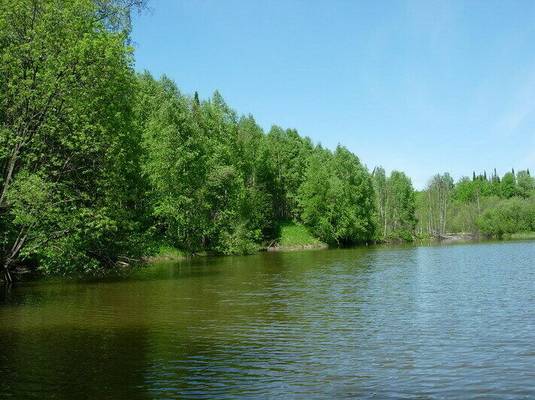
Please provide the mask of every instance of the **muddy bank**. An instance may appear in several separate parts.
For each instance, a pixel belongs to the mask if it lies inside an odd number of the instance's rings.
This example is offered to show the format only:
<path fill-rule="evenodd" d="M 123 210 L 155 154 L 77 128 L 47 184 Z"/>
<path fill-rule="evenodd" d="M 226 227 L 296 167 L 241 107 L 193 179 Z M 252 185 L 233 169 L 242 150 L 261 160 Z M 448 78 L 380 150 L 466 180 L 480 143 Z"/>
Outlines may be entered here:
<path fill-rule="evenodd" d="M 307 250 L 322 249 L 326 249 L 330 246 L 324 243 L 316 243 L 314 244 L 297 245 L 285 246 L 271 246 L 264 249 L 268 252 L 274 252 L 295 251 Z"/>

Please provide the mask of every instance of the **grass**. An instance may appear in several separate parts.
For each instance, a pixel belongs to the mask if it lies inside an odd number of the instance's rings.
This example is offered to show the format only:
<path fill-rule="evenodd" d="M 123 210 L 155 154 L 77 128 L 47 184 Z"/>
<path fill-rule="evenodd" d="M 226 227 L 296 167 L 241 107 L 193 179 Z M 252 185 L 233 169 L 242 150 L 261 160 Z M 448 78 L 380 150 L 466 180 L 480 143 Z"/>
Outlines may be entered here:
<path fill-rule="evenodd" d="M 286 250 L 296 250 L 308 248 L 318 248 L 327 247 L 327 245 L 314 237 L 306 227 L 301 224 L 292 222 L 286 222 L 281 224 L 280 229 L 280 235 L 275 249 Z M 150 262 L 176 261 L 184 259 L 188 257 L 187 253 L 172 246 L 166 245 L 160 245 L 155 255 L 146 259 Z M 204 252 L 196 255 L 208 255 Z"/>
<path fill-rule="evenodd" d="M 157 253 L 154 257 L 150 257 L 152 261 L 168 260 L 178 260 L 183 259 L 187 257 L 186 253 L 174 247 L 167 245 L 160 245 Z"/>
<path fill-rule="evenodd" d="M 281 247 L 290 247 L 313 246 L 320 246 L 324 245 L 321 241 L 313 236 L 305 226 L 292 222 L 287 222 L 281 225 L 279 245 Z"/>

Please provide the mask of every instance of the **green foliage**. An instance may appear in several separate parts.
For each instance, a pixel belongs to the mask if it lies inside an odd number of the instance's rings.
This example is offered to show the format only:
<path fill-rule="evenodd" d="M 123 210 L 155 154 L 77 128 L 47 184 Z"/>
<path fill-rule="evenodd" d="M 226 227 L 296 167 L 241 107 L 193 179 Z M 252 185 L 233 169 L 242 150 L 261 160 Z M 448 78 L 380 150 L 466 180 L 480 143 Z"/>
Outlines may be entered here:
<path fill-rule="evenodd" d="M 443 175 L 439 174 L 435 175 L 430 181 L 427 189 L 426 204 L 429 211 L 428 218 L 430 233 L 434 235 L 442 235 L 446 233 L 448 211 L 451 204 L 451 198 L 454 187 L 454 183 L 449 173 L 444 173 Z"/>
<path fill-rule="evenodd" d="M 273 205 L 274 216 L 278 219 L 298 218 L 298 191 L 304 179 L 309 159 L 313 149 L 310 139 L 300 137 L 296 131 L 290 129 L 284 130 L 277 126 L 273 126 L 265 138 L 262 148 L 262 170 L 259 178 L 269 192 Z"/>
<path fill-rule="evenodd" d="M 506 234 L 511 234 L 519 232 L 529 232 L 535 230 L 535 199 L 533 198 L 526 200 L 519 198 L 502 199 L 497 205 L 484 211 L 478 220 L 478 225 L 482 232 L 489 235 L 500 237 Z"/>
<path fill-rule="evenodd" d="M 475 172 L 472 179 L 462 178 L 453 186 L 450 181 L 449 186 L 452 190 L 444 191 L 441 204 L 431 194 L 431 186 L 420 195 L 421 200 L 418 205 L 417 210 L 419 221 L 418 231 L 422 234 L 434 235 L 438 231 L 431 228 L 437 225 L 435 221 L 437 213 L 434 211 L 443 205 L 441 216 L 442 232 L 463 232 L 480 233 L 484 235 L 498 237 L 533 230 L 532 223 L 535 217 L 533 213 L 533 199 L 535 182 L 527 170 L 516 173 L 508 171 L 501 179 L 495 172 L 489 180 L 485 174 L 476 176 Z"/>
<path fill-rule="evenodd" d="M 137 124 L 143 132 L 143 173 L 149 183 L 148 192 L 152 210 L 154 232 L 164 237 L 167 242 L 190 253 L 212 251 L 223 254 L 242 254 L 256 251 L 261 244 L 276 239 L 279 222 L 289 219 L 300 220 L 318 236 L 333 243 L 345 244 L 367 241 L 373 237 L 373 191 L 369 174 L 354 155 L 340 147 L 333 153 L 314 147 L 308 138 L 303 138 L 294 130 L 285 130 L 275 126 L 265 135 L 251 116 L 239 118 L 226 104 L 217 91 L 209 101 L 200 101 L 198 94 L 192 98 L 182 95 L 173 83 L 166 78 L 156 81 L 146 73 L 139 77 L 140 96 L 136 110 L 140 110 Z M 328 198 L 320 198 L 314 187 L 323 189 L 329 187 Z M 314 169 L 327 167 L 317 158 L 328 157 L 328 169 L 318 174 Z"/>
<path fill-rule="evenodd" d="M 11 217 L 11 223 L 16 226 L 33 226 L 43 222 L 43 218 L 53 213 L 53 185 L 45 180 L 37 174 L 31 174 L 27 171 L 21 171 L 11 185 L 6 197 L 6 202 L 10 205 L 9 210 Z"/>
<path fill-rule="evenodd" d="M 0 3 L 0 248 L 0 258 L 4 274 L 18 264 L 37 265 L 44 273 L 99 273 L 157 251 L 160 244 L 191 254 L 210 252 L 221 254 L 248 254 L 277 239 L 282 225 L 282 243 L 318 244 L 313 235 L 329 243 L 343 245 L 374 240 L 376 220 L 375 195 L 370 174 L 356 156 L 341 146 L 333 152 L 314 145 L 309 138 L 300 136 L 296 130 L 273 126 L 266 135 L 251 116 L 238 116 L 216 91 L 210 99 L 202 100 L 196 92 L 193 97 L 182 94 L 170 79 L 135 73 L 129 38 L 132 11 L 144 7 L 145 0 L 41 0 L 15 0 Z M 409 239 L 414 229 L 414 192 L 409 179 L 403 173 L 394 172 L 385 181 L 388 204 L 383 210 L 389 218 L 383 235 Z M 529 181 L 522 177 L 522 187 L 531 191 Z M 290 219 L 295 225 L 283 224 Z"/>
<path fill-rule="evenodd" d="M 524 198 L 528 198 L 535 188 L 535 180 L 530 176 L 529 169 L 524 171 L 520 171 L 517 173 L 516 180 L 517 184 L 516 191 L 518 195 Z"/>
<path fill-rule="evenodd" d="M 383 168 L 379 167 L 373 171 L 373 182 L 376 198 L 377 212 L 376 210 L 377 228 L 377 237 L 381 240 L 403 240 L 408 241 L 412 240 L 415 234 L 416 219 L 415 212 L 416 206 L 415 201 L 415 192 L 410 179 L 403 172 L 393 171 L 389 177 L 386 176 Z"/>
<path fill-rule="evenodd" d="M 131 49 L 126 45 L 126 35 L 121 31 L 110 31 L 95 17 L 97 9 L 91 0 L 75 0 L 71 2 L 15 0 L 0 3 L 0 138 L 2 150 L 0 154 L 0 223 L 4 231 L 0 256 L 4 268 L 25 260 L 38 261 L 43 271 L 86 271 L 115 263 L 120 253 L 128 255 L 136 253 L 132 242 L 136 240 L 132 230 L 135 225 L 135 181 L 130 178 L 137 175 L 135 130 L 130 127 L 131 107 L 129 101 L 134 92 Z"/>
<path fill-rule="evenodd" d="M 517 193 L 516 178 L 514 174 L 510 172 L 507 172 L 503 177 L 501 181 L 500 188 L 500 195 L 506 198 L 510 198 L 517 195 Z"/>
<path fill-rule="evenodd" d="M 303 221 L 319 239 L 327 243 L 335 243 L 341 245 L 351 244 L 370 241 L 374 237 L 375 225 L 373 216 L 375 209 L 373 188 L 370 176 L 366 168 L 362 166 L 358 158 L 346 149 L 339 146 L 334 153 L 321 149 L 317 150 L 311 160 L 303 183 L 299 191 L 299 202 L 302 210 L 301 217 Z"/>
<path fill-rule="evenodd" d="M 201 103 L 197 97 L 191 99 L 181 94 L 173 83 L 164 77 L 161 81 L 156 81 L 147 74 L 139 77 L 142 93 L 137 108 L 145 111 L 139 113 L 139 125 L 143 131 L 143 172 L 149 183 L 149 194 L 154 226 L 157 233 L 162 234 L 169 243 L 190 253 L 211 250 L 224 254 L 235 254 L 250 253 L 262 239 L 262 233 L 268 224 L 267 217 L 269 198 L 256 183 L 258 164 L 256 153 L 258 144 L 263 138 L 263 133 L 251 118 L 238 121 L 234 112 L 227 106 L 219 93 L 215 93 L 211 100 Z M 236 147 L 252 156 L 246 159 L 236 151 Z"/>

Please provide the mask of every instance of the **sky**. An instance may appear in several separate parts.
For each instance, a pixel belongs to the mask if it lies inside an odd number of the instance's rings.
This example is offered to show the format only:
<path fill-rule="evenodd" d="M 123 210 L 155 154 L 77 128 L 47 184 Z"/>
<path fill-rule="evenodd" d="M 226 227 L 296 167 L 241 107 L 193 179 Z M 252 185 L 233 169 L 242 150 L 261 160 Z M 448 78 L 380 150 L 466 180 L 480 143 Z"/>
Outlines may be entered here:
<path fill-rule="evenodd" d="M 535 1 L 436 1 L 248 0 L 149 0 L 150 10 L 134 17 L 133 39 L 137 71 L 147 70 L 157 77 L 164 74 L 173 79 L 184 93 L 198 92 L 205 99 L 218 89 L 229 105 L 241 114 L 251 114 L 266 131 L 274 124 L 293 129 L 332 150 L 340 143 L 356 154 L 370 170 L 379 164 L 389 171 L 396 169 L 407 173 L 416 188 L 423 189 L 433 174 L 449 172 L 455 179 L 496 168 L 500 175 L 510 170 L 535 169 Z"/>

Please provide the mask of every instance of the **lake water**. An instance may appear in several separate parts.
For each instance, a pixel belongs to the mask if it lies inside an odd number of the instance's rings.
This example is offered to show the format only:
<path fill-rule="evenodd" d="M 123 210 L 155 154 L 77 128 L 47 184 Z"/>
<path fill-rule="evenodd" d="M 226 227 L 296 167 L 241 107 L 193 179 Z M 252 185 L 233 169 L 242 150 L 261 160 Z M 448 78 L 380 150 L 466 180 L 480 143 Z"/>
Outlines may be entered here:
<path fill-rule="evenodd" d="M 200 258 L 191 261 L 154 265 L 123 281 L 91 283 L 39 282 L 24 284 L 3 293 L 0 303 L 0 398 L 73 399 L 243 398 L 535 398 L 535 242 L 497 243 L 423 247 L 375 248 L 261 254 L 244 257 Z"/>

